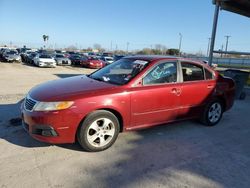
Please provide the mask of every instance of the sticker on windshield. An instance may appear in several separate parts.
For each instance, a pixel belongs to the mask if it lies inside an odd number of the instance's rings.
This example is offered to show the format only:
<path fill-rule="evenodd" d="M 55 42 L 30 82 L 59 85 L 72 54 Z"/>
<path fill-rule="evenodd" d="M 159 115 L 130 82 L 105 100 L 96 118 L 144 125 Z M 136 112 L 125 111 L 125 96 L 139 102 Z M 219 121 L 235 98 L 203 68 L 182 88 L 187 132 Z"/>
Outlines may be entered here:
<path fill-rule="evenodd" d="M 104 81 L 108 82 L 110 79 L 110 78 L 104 76 L 102 77 Z"/>

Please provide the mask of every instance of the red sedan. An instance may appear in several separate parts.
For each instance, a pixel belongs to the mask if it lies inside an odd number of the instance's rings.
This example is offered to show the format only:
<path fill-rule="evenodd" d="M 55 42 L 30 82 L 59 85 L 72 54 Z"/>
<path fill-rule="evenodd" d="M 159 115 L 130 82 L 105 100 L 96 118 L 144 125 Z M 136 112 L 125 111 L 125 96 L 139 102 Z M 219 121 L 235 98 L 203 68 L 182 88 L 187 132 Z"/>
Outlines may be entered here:
<path fill-rule="evenodd" d="M 139 129 L 181 120 L 190 119 L 199 119 L 204 124 L 208 126 L 213 126 L 219 122 L 224 112 L 230 109 L 233 105 L 235 89 L 235 84 L 232 79 L 223 77 L 214 70 L 205 64 L 186 59 L 180 58 L 160 56 L 131 56 L 119 60 L 89 75 L 85 75 L 52 81 L 40 85 L 30 90 L 21 107 L 24 128 L 29 132 L 31 136 L 38 140 L 50 143 L 73 143 L 77 140 L 86 151 L 100 151 L 109 148 L 115 141 L 119 132 Z"/>
<path fill-rule="evenodd" d="M 87 61 L 83 62 L 81 62 L 81 65 L 88 68 L 92 68 L 96 69 L 103 68 L 106 64 L 104 61 L 100 60 L 97 58 L 93 57 L 89 57 Z"/>

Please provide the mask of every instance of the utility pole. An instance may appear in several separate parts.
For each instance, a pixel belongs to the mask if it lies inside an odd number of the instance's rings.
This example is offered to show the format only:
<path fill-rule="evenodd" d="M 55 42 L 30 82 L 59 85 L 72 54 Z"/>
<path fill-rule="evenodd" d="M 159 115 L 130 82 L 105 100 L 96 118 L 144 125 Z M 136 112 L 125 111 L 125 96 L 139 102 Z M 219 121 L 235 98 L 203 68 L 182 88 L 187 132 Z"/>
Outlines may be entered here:
<path fill-rule="evenodd" d="M 209 56 L 209 52 L 210 46 L 211 38 L 208 38 L 208 42 L 207 53 L 207 58 Z"/>
<path fill-rule="evenodd" d="M 131 43 L 127 42 L 127 53 L 128 55 L 129 44 Z"/>
<path fill-rule="evenodd" d="M 112 47 L 113 43 L 112 45 L 112 39 L 111 42 L 111 50 L 112 52 Z"/>
<path fill-rule="evenodd" d="M 75 43 L 76 50 L 78 50 L 78 43 Z"/>
<path fill-rule="evenodd" d="M 227 52 L 228 48 L 228 41 L 231 36 L 227 35 L 225 36 L 226 38 L 226 43 L 225 52 Z"/>
<path fill-rule="evenodd" d="M 180 38 L 179 41 L 179 56 L 181 56 L 181 51 L 182 39 L 182 35 L 183 34 L 179 33 Z"/>
<path fill-rule="evenodd" d="M 221 59 L 223 57 L 223 53 L 224 45 L 222 43 L 221 50 Z"/>

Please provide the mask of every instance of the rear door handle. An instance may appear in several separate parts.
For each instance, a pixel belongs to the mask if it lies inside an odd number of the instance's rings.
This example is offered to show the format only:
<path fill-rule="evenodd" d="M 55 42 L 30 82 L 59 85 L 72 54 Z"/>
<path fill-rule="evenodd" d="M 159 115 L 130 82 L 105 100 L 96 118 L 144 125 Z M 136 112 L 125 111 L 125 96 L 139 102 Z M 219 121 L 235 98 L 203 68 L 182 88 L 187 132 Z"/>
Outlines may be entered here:
<path fill-rule="evenodd" d="M 214 85 L 207 85 L 207 89 L 213 89 L 214 87 Z"/>

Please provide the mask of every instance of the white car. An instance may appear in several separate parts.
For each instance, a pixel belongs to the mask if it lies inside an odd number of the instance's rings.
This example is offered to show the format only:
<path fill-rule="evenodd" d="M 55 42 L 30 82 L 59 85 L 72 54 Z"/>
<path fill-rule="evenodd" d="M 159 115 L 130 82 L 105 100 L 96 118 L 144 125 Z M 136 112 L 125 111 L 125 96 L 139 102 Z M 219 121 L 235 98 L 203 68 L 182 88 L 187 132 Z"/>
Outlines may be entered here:
<path fill-rule="evenodd" d="M 35 56 L 33 60 L 35 65 L 36 65 L 40 67 L 56 67 L 56 62 L 50 55 L 46 54 L 37 54 L 39 55 Z"/>
<path fill-rule="evenodd" d="M 108 64 L 110 64 L 114 62 L 114 61 L 113 57 L 106 56 L 102 56 L 100 59 L 104 61 Z"/>

